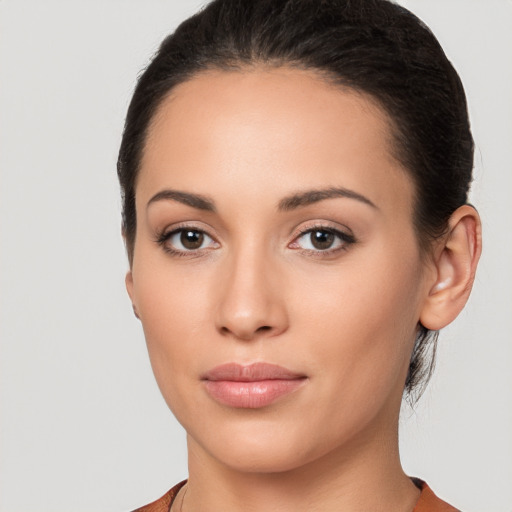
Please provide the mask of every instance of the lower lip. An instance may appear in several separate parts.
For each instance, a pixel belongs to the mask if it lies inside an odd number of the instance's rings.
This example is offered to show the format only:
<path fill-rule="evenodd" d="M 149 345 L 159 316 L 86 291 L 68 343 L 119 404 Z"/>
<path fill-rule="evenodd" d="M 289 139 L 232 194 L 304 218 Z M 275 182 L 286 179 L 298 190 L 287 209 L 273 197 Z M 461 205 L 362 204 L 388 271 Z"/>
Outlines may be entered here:
<path fill-rule="evenodd" d="M 279 399 L 297 390 L 305 383 L 305 379 L 300 379 L 266 380 L 246 382 L 236 381 L 205 381 L 205 386 L 206 390 L 213 399 L 222 404 L 237 408 L 244 408 L 255 409 L 267 406 Z"/>

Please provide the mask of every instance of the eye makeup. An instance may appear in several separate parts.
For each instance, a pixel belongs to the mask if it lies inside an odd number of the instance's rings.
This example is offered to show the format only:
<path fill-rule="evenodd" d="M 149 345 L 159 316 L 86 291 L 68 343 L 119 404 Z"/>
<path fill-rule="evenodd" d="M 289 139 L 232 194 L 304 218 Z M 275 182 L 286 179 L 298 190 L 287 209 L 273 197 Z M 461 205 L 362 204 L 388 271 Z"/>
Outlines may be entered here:
<path fill-rule="evenodd" d="M 292 250 L 297 251 L 306 256 L 332 258 L 341 252 L 346 251 L 357 241 L 354 235 L 348 228 L 344 231 L 322 222 L 316 222 L 306 226 L 293 235 L 293 239 L 286 247 Z M 185 222 L 158 232 L 154 240 L 165 252 L 174 257 L 184 257 L 195 258 L 203 256 L 221 247 L 220 243 L 205 229 L 194 224 Z"/>

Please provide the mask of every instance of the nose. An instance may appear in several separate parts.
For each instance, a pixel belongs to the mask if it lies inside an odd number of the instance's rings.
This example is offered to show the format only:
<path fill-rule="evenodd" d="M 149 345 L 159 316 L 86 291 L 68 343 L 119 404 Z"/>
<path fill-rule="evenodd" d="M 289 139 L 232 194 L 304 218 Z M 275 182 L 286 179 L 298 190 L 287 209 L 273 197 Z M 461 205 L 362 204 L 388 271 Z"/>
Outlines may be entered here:
<path fill-rule="evenodd" d="M 217 329 L 223 335 L 246 341 L 268 337 L 274 337 L 284 332 L 288 327 L 288 317 L 283 292 L 282 274 L 269 258 L 254 253 L 250 254 L 246 252 L 225 262 L 225 272 L 222 273 L 217 314 Z"/>

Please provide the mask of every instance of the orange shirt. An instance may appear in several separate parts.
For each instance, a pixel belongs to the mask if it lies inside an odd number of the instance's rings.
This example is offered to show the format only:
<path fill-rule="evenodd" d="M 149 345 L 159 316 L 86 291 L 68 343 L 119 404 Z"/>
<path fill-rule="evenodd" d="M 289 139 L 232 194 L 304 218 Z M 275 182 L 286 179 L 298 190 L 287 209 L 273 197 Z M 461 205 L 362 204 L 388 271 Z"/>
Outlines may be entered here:
<path fill-rule="evenodd" d="M 422 491 L 418 501 L 413 511 L 411 512 L 461 512 L 455 508 L 438 498 L 428 486 L 425 482 L 414 479 L 416 484 L 420 486 Z M 172 503 L 181 487 L 186 483 L 186 479 L 175 486 L 159 499 L 132 512 L 169 512 Z"/>
<path fill-rule="evenodd" d="M 417 503 L 413 511 L 414 512 L 460 512 L 460 511 L 437 497 L 425 482 L 414 479 L 416 483 L 419 483 L 422 491 Z"/>

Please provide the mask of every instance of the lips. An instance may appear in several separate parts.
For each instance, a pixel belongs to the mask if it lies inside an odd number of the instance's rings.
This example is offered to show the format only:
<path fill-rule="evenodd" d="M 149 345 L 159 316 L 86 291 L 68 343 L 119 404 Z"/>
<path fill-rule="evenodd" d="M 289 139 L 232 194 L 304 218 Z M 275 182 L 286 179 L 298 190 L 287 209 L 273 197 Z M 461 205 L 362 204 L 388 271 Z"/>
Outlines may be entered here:
<path fill-rule="evenodd" d="M 245 408 L 254 409 L 267 406 L 302 387 L 307 380 L 306 376 L 277 365 L 266 363 L 256 363 L 249 365 L 242 365 L 235 363 L 229 363 L 215 367 L 201 376 L 208 394 L 217 402 L 236 408 Z"/>

